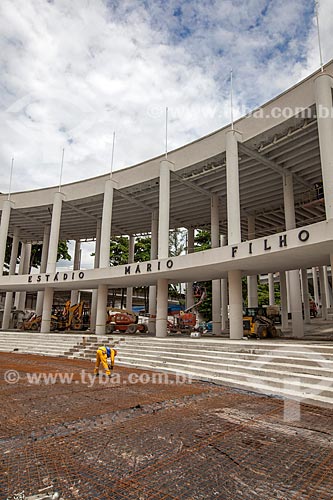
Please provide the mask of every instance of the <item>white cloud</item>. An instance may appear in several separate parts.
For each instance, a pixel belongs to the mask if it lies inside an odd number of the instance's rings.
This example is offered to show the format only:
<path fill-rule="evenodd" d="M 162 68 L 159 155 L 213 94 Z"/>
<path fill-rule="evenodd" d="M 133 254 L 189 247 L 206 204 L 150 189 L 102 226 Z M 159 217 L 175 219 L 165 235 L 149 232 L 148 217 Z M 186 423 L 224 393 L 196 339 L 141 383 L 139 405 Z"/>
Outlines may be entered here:
<path fill-rule="evenodd" d="M 296 0 L 292 2 L 261 0 L 167 0 L 128 0 L 107 2 L 102 0 L 56 0 L 49 2 L 42 0 L 2 0 L 0 7 L 0 59 L 1 71 L 0 106 L 1 140 L 0 159 L 2 167 L 0 175 L 1 191 L 7 190 L 11 156 L 16 156 L 13 189 L 20 190 L 58 183 L 62 147 L 66 147 L 64 183 L 105 173 L 110 166 L 112 131 L 117 130 L 115 166 L 120 168 L 161 153 L 164 149 L 164 108 L 168 105 L 170 118 L 169 145 L 174 148 L 222 126 L 229 120 L 229 70 L 233 65 L 235 80 L 235 109 L 242 104 L 253 107 L 276 95 L 318 67 L 318 53 L 312 3 L 307 0 Z M 328 60 L 333 52 L 332 32 L 333 6 L 331 0 L 321 0 L 320 13 L 324 59 Z"/>

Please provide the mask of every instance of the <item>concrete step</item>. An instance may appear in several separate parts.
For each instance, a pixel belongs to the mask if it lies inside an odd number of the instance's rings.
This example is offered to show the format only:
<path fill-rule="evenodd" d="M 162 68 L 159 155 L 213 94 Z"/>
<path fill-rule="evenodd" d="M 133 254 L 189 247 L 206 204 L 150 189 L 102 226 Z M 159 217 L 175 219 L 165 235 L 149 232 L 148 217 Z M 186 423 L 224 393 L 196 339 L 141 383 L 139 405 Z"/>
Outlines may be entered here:
<path fill-rule="evenodd" d="M 123 336 L 124 341 L 128 344 L 142 345 L 146 345 L 147 343 L 157 345 L 168 345 L 172 344 L 180 346 L 190 346 L 188 345 L 197 346 L 201 345 L 208 346 L 214 346 L 216 349 L 218 346 L 235 348 L 243 347 L 268 348 L 275 347 L 281 345 L 296 349 L 300 346 L 306 348 L 310 345 L 317 349 L 326 348 L 332 352 L 333 352 L 333 344 L 329 341 L 315 342 L 309 341 L 305 342 L 301 339 L 296 341 L 292 340 L 274 339 L 265 339 L 261 340 L 257 339 L 251 339 L 233 340 L 221 338 L 197 338 L 183 337 L 179 338 L 175 337 L 160 338 L 152 337 L 143 337 Z M 117 334 L 112 334 L 113 339 L 119 337 Z"/>
<path fill-rule="evenodd" d="M 267 359 L 264 357 L 257 356 L 253 359 L 249 360 L 245 358 L 236 360 L 225 357 L 210 357 L 204 355 L 193 359 L 193 356 L 185 356 L 187 355 L 178 356 L 164 355 L 163 353 L 153 354 L 130 353 L 122 349 L 118 349 L 118 360 L 126 361 L 138 359 L 150 361 L 157 360 L 164 363 L 175 362 L 179 364 L 199 367 L 204 366 L 209 366 L 218 368 L 228 366 L 244 366 L 244 368 L 269 367 L 278 371 L 290 371 L 294 373 L 303 373 L 329 375 L 333 374 L 333 363 L 329 361 L 321 361 L 320 364 L 311 363 L 307 360 L 301 359 L 296 361 L 291 358 L 280 363 L 278 359 Z M 87 350 L 84 354 L 94 354 Z"/>
<path fill-rule="evenodd" d="M 199 363 L 195 365 L 196 371 L 203 374 L 206 370 L 214 374 L 235 372 L 249 376 L 254 375 L 264 377 L 268 374 L 270 376 L 286 378 L 294 377 L 305 383 L 317 383 L 319 379 L 327 381 L 327 385 L 333 385 L 332 370 L 319 370 L 310 374 L 305 366 L 300 370 L 293 370 L 292 364 L 288 370 L 276 369 L 276 366 L 264 364 L 260 366 L 260 360 L 257 365 L 249 366 L 245 364 L 217 364 Z M 119 363 L 135 365 L 146 366 L 162 367 L 167 366 L 177 367 L 180 371 L 184 369 L 193 369 L 194 365 L 183 361 L 175 360 L 167 360 L 159 359 L 157 360 L 137 357 L 133 358 L 118 356 L 117 361 Z"/>
<path fill-rule="evenodd" d="M 302 398 L 309 395 L 317 397 L 318 395 L 330 399 L 333 404 L 333 378 L 313 377 L 303 375 L 295 377 L 293 374 L 286 373 L 284 378 L 280 372 L 276 373 L 268 370 L 260 374 L 256 374 L 249 372 L 245 373 L 238 370 L 229 370 L 225 369 L 217 371 L 206 367 L 199 370 L 194 370 L 175 363 L 170 363 L 166 364 L 153 362 L 154 363 L 131 363 L 118 361 L 118 365 L 131 366 L 136 368 L 157 369 L 164 371 L 170 371 L 174 373 L 185 374 L 192 374 L 193 378 L 201 380 L 206 380 L 223 383 L 228 383 L 229 385 L 236 384 L 237 387 L 250 386 L 255 390 L 264 386 L 270 390 L 270 394 L 278 393 L 279 389 L 291 391 Z"/>
<path fill-rule="evenodd" d="M 250 391 L 271 396 L 280 396 L 288 399 L 299 400 L 306 403 L 315 405 L 322 404 L 329 407 L 333 406 L 333 395 L 325 396 L 317 392 L 317 390 L 308 393 L 303 390 L 287 388 L 288 387 L 273 387 L 269 384 L 264 384 L 261 378 L 259 381 L 247 380 L 243 380 L 241 383 L 238 378 L 227 378 L 223 376 L 202 375 L 190 370 L 180 370 L 170 367 L 166 368 L 158 370 L 160 371 L 173 374 L 181 374 L 195 380 L 205 381 Z M 139 369 L 148 368 L 140 365 L 134 366 Z M 154 370 L 154 367 L 149 368 Z"/>
<path fill-rule="evenodd" d="M 137 354 L 151 356 L 168 356 L 172 358 L 181 358 L 185 356 L 188 359 L 195 361 L 202 359 L 210 360 L 219 359 L 228 360 L 226 361 L 245 359 L 250 361 L 255 360 L 259 357 L 268 359 L 267 361 L 273 360 L 282 363 L 287 363 L 291 360 L 295 363 L 301 364 L 305 361 L 310 364 L 317 365 L 322 362 L 324 364 L 332 364 L 333 368 L 333 356 L 324 355 L 318 352 L 313 353 L 308 351 L 303 353 L 299 352 L 283 350 L 278 349 L 269 351 L 241 352 L 230 352 L 207 350 L 194 351 L 191 349 L 176 350 L 164 348 L 157 349 L 147 347 L 146 349 L 138 349 L 135 347 L 129 346 L 125 343 L 120 343 L 119 348 L 120 352 L 128 354 Z"/>

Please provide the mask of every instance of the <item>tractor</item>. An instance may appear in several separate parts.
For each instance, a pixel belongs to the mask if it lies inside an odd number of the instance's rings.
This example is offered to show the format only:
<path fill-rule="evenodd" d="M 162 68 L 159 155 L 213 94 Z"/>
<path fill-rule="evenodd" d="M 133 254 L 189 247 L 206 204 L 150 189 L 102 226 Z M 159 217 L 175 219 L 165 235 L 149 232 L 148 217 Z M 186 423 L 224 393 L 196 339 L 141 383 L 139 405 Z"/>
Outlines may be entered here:
<path fill-rule="evenodd" d="M 277 337 L 277 330 L 274 325 L 273 321 L 269 318 L 267 316 L 264 308 L 258 307 L 252 307 L 246 308 L 243 312 L 243 328 L 244 336 L 249 338 L 251 337 L 263 339 L 265 338 L 272 337 L 272 338 Z"/>

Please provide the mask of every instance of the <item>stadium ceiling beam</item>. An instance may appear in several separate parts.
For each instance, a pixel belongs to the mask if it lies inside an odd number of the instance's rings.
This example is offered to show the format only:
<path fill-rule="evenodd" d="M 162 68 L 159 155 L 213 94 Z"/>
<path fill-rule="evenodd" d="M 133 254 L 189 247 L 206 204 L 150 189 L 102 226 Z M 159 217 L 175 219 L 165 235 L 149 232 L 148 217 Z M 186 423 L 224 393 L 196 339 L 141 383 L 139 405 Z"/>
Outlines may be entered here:
<path fill-rule="evenodd" d="M 123 198 L 130 202 L 135 204 L 143 209 L 152 213 L 156 210 L 155 209 L 146 204 L 141 202 L 131 195 L 129 195 L 117 189 L 114 190 Z"/>
<path fill-rule="evenodd" d="M 71 203 L 70 202 L 66 202 L 66 206 L 71 208 L 74 211 L 84 216 L 84 217 L 88 217 L 91 219 L 92 219 L 97 222 L 98 218 L 95 216 L 77 207 Z"/>
<path fill-rule="evenodd" d="M 205 196 L 211 198 L 212 194 L 210 191 L 208 191 L 203 188 L 196 185 L 190 181 L 183 178 L 178 174 L 172 171 L 171 172 L 172 176 L 174 177 L 180 182 L 186 186 L 187 186 L 193 190 L 194 190 L 201 194 Z"/>
<path fill-rule="evenodd" d="M 239 150 L 244 153 L 251 158 L 256 160 L 282 176 L 288 174 L 292 174 L 295 181 L 301 184 L 307 188 L 311 188 L 314 187 L 297 174 L 293 174 L 287 170 L 283 169 L 280 165 L 261 154 L 251 149 L 247 146 L 239 142 Z"/>

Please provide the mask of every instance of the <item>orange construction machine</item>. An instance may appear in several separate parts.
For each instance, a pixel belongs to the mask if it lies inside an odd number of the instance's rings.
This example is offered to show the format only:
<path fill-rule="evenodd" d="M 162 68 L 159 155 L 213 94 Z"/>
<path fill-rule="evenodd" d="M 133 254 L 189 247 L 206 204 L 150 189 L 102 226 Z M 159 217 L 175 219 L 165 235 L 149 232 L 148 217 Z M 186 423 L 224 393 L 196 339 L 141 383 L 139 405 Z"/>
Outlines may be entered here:
<path fill-rule="evenodd" d="M 142 333 L 147 333 L 147 325 L 138 322 L 138 316 L 132 311 L 128 310 L 109 307 L 107 310 L 106 331 L 107 334 L 110 334 L 116 331 L 133 334 L 138 331 Z"/>
<path fill-rule="evenodd" d="M 206 289 L 194 283 L 193 288 L 193 295 L 195 298 L 199 298 L 199 301 L 195 303 L 190 307 L 182 311 L 177 314 L 173 315 L 172 320 L 168 320 L 168 328 L 169 332 L 174 333 L 190 333 L 196 330 L 196 326 L 197 318 L 195 313 L 190 311 L 198 306 L 202 303 L 206 296 Z"/>

